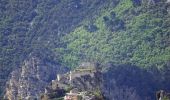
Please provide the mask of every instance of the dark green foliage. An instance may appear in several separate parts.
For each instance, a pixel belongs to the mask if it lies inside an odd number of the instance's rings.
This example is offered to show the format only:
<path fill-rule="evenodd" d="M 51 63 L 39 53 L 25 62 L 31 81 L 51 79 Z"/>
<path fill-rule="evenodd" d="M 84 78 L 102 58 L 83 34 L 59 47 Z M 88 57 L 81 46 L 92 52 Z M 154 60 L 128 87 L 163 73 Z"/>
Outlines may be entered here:
<path fill-rule="evenodd" d="M 92 24 L 88 25 L 86 25 L 85 28 L 88 32 L 94 32 L 98 30 L 97 26 L 96 26 Z"/>
<path fill-rule="evenodd" d="M 140 6 L 142 1 L 143 0 L 132 0 L 134 6 Z"/>
<path fill-rule="evenodd" d="M 36 13 L 34 11 L 35 6 L 36 8 L 37 2 L 36 0 L 29 0 L 21 1 L 13 0 L 15 1 L 5 0 L 1 0 L 0 3 L 0 91 L 1 89 L 1 88 L 5 88 L 4 82 L 5 82 L 11 70 L 14 69 L 20 65 L 20 63 L 26 56 L 29 51 L 26 44 L 25 43 L 27 38 L 26 34 L 29 29 L 29 23 L 36 15 Z M 2 93 L 1 91 L 0 95 Z"/>
<path fill-rule="evenodd" d="M 5 83 L 10 72 L 14 69 L 18 67 L 22 64 L 22 61 L 26 59 L 30 53 L 36 51 L 43 52 L 45 53 L 41 53 L 43 57 L 47 59 L 52 61 L 61 62 L 59 58 L 58 53 L 54 54 L 53 50 L 60 45 L 65 45 L 61 43 L 60 38 L 71 31 L 79 25 L 86 19 L 91 20 L 95 18 L 99 13 L 103 7 L 110 7 L 111 0 L 1 0 L 0 3 L 0 90 L 5 87 Z M 91 31 L 96 31 L 97 27 L 93 26 L 89 28 L 93 30 Z M 48 54 L 51 53 L 53 54 Z"/>
<path fill-rule="evenodd" d="M 115 13 L 111 12 L 111 17 L 110 15 L 111 19 L 107 19 L 107 17 L 105 17 L 103 18 L 105 22 L 106 27 L 112 32 L 120 30 L 123 30 L 125 27 L 125 23 L 121 20 L 115 17 L 116 16 Z"/>
<path fill-rule="evenodd" d="M 64 97 L 66 93 L 64 90 L 58 90 L 58 92 L 54 92 L 50 94 L 48 94 L 49 98 L 51 99 Z"/>
<path fill-rule="evenodd" d="M 115 19 L 116 18 L 116 14 L 113 12 L 111 12 L 110 15 L 111 19 Z"/>
<path fill-rule="evenodd" d="M 160 1 L 158 0 L 151 0 L 155 2 L 146 2 L 149 0 L 1 0 L 0 2 L 0 95 L 3 91 L 1 89 L 4 89 L 5 83 L 10 72 L 21 65 L 23 60 L 24 60 L 32 53 L 36 53 L 44 59 L 55 63 L 57 62 L 69 67 L 77 67 L 79 63 L 86 61 L 94 62 L 98 62 L 104 65 L 110 62 L 117 64 L 123 63 L 124 64 L 130 63 L 142 67 L 148 68 L 148 66 L 155 66 L 161 68 L 165 65 L 166 62 L 170 60 L 170 49 L 169 45 L 170 41 L 170 22 L 168 8 L 168 4 L 165 3 L 165 0 Z M 164 74 L 168 74 L 168 72 L 164 72 Z"/>

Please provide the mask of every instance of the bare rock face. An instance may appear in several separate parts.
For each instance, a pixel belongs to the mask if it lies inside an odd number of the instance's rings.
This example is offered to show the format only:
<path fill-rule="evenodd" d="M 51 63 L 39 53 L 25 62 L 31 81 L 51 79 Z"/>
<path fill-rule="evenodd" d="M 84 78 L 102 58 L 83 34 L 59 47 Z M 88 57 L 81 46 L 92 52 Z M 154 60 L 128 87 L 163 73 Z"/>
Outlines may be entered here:
<path fill-rule="evenodd" d="M 170 0 L 166 0 L 168 1 L 165 3 L 167 3 L 166 8 L 168 13 L 170 14 Z"/>
<path fill-rule="evenodd" d="M 58 65 L 47 62 L 46 62 L 35 56 L 31 56 L 33 57 L 29 57 L 29 59 L 25 60 L 20 69 L 17 69 L 11 73 L 11 76 L 8 82 L 7 83 L 6 93 L 5 98 L 9 99 L 10 100 L 20 100 L 18 99 L 26 100 L 31 99 L 31 100 L 35 99 L 39 99 L 40 94 L 43 93 L 45 88 L 52 79 L 56 78 L 56 75 L 59 71 L 62 72 L 59 66 Z"/>

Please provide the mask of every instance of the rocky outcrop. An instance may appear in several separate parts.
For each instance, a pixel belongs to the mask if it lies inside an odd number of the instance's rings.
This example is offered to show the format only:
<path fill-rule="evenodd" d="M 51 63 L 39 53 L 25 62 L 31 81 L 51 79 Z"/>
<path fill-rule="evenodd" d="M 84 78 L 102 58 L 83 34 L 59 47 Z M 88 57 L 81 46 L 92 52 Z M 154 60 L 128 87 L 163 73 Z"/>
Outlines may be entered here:
<path fill-rule="evenodd" d="M 87 99 L 88 98 L 92 98 L 88 100 L 104 100 L 101 94 L 102 80 L 102 73 L 99 71 L 95 70 L 92 68 L 79 68 L 72 71 L 62 75 L 59 76 L 61 77 L 55 80 L 52 80 L 51 84 L 47 87 L 46 86 L 46 90 L 44 94 L 44 95 L 40 96 L 43 97 L 40 99 L 45 100 L 49 100 L 59 98 L 67 97 L 67 95 L 76 95 L 81 97 L 82 99 L 80 100 L 87 100 Z M 65 92 L 64 97 L 63 94 L 63 89 Z M 99 99 L 94 99 L 96 98 L 101 98 Z"/>
<path fill-rule="evenodd" d="M 170 93 L 165 92 L 164 90 L 159 90 L 161 91 L 157 91 L 156 94 L 156 100 L 170 100 Z"/>
<path fill-rule="evenodd" d="M 8 82 L 7 81 L 6 92 L 5 98 L 9 99 L 10 100 L 18 100 L 20 99 L 25 100 L 39 99 L 40 94 L 43 93 L 45 88 L 49 83 L 52 79 L 56 78 L 56 74 L 59 72 L 64 72 L 59 65 L 55 64 L 56 63 L 47 62 L 47 61 L 40 58 L 36 56 L 30 56 L 29 59 L 25 60 L 21 67 L 22 68 L 17 69 L 11 73 L 11 76 Z"/>
<path fill-rule="evenodd" d="M 166 9 L 169 14 L 170 14 L 170 0 L 167 0 L 167 2 Z"/>

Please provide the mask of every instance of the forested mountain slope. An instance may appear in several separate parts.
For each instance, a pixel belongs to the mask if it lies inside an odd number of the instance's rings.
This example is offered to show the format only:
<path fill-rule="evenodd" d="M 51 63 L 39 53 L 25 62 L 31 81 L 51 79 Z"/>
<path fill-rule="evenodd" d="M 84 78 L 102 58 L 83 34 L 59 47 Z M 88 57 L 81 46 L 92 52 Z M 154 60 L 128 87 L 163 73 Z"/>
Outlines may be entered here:
<path fill-rule="evenodd" d="M 28 58 L 31 53 L 38 52 L 38 56 L 48 62 L 54 62 L 62 66 L 66 66 L 72 68 L 76 67 L 83 62 L 90 62 L 97 63 L 104 67 L 110 64 L 130 64 L 147 69 L 151 67 L 162 69 L 170 61 L 170 4 L 168 0 L 21 0 L 0 0 L 0 95 L 4 92 L 6 82 L 11 71 L 21 66 L 24 60 Z"/>
<path fill-rule="evenodd" d="M 154 1 L 150 3 L 138 0 L 122 0 L 112 9 L 103 9 L 102 13 L 95 20 L 91 21 L 86 20 L 81 26 L 77 27 L 74 31 L 67 35 L 62 38 L 64 46 L 56 49 L 57 52 L 60 51 L 62 52 L 60 53 L 64 60 L 63 64 L 73 65 L 83 61 L 88 61 L 97 62 L 105 64 L 109 62 L 118 64 L 122 63 L 126 64 L 128 63 L 139 66 L 143 67 L 156 66 L 160 68 L 168 61 L 170 60 L 170 29 L 170 18 L 168 10 L 167 11 L 168 6 L 165 1 Z"/>
<path fill-rule="evenodd" d="M 10 72 L 17 67 L 21 66 L 23 60 L 25 60 L 31 52 L 39 51 L 42 57 L 44 57 L 47 59 L 58 62 L 57 57 L 52 52 L 54 48 L 56 48 L 60 37 L 65 34 L 67 34 L 71 31 L 77 26 L 81 24 L 84 19 L 93 19 L 92 15 L 98 14 L 103 7 L 107 7 L 113 1 L 109 0 L 89 0 L 91 1 L 73 0 L 21 0 L 23 1 L 17 0 L 1 0 L 0 3 L 0 40 L 0 86 L 4 86 L 7 78 Z"/>

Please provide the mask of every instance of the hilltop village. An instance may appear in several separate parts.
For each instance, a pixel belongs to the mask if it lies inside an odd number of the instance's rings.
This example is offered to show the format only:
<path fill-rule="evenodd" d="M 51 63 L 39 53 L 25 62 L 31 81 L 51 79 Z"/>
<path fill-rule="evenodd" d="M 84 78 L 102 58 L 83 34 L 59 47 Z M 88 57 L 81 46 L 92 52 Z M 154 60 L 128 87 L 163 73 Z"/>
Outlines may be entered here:
<path fill-rule="evenodd" d="M 53 100 L 54 98 L 58 100 L 95 100 L 103 100 L 103 97 L 101 92 L 100 91 L 100 84 L 102 83 L 102 79 L 101 72 L 94 64 L 90 63 L 82 63 L 78 68 L 69 72 L 65 74 L 57 74 L 57 78 L 56 80 L 52 80 L 51 84 L 47 87 L 45 88 L 45 92 L 41 97 L 42 100 Z"/>

